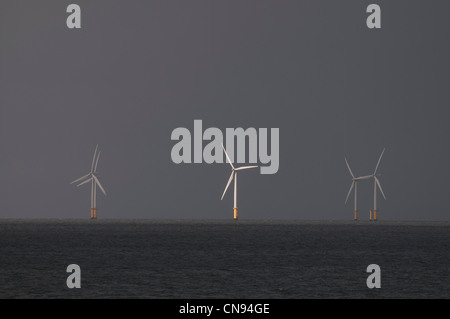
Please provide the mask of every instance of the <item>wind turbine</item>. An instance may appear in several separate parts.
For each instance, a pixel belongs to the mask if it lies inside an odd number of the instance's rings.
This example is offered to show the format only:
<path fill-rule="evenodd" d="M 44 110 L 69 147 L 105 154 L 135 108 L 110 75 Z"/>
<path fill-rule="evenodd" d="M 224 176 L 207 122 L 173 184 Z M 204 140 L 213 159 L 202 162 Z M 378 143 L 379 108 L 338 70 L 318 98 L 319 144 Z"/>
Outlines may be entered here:
<path fill-rule="evenodd" d="M 357 185 L 358 181 L 371 178 L 372 177 L 371 175 L 365 176 L 355 177 L 346 158 L 344 158 L 348 169 L 352 178 L 352 183 L 345 201 L 345 205 L 346 204 L 351 193 L 354 187 L 354 219 L 356 222 L 357 218 L 357 211 L 358 213 L 357 206 Z"/>
<path fill-rule="evenodd" d="M 78 187 L 91 181 L 91 219 L 97 219 L 96 196 L 97 184 L 106 197 L 106 193 L 100 182 L 98 178 L 95 174 L 97 170 L 98 161 L 100 156 L 100 150 L 97 155 L 97 151 L 98 145 L 97 144 L 94 154 L 91 167 L 91 171 L 87 174 L 77 179 L 70 183 L 71 185 L 78 182 L 82 182 L 76 186 Z"/>
<path fill-rule="evenodd" d="M 381 185 L 378 178 L 377 177 L 377 172 L 380 162 L 385 150 L 385 148 L 384 148 L 380 156 L 376 166 L 374 172 L 371 176 L 374 180 L 374 221 L 377 221 L 377 207 L 376 203 L 377 193 L 377 185 L 379 189 L 385 200 L 386 200 L 385 194 L 384 193 L 381 187 Z"/>
<path fill-rule="evenodd" d="M 256 168 L 259 166 L 245 166 L 236 168 L 234 167 L 230 158 L 225 148 L 222 143 L 222 147 L 230 165 L 231 165 L 232 171 L 222 196 L 221 199 L 222 200 L 229 186 L 233 180 L 234 177 L 234 209 L 233 207 L 234 213 L 234 220 L 237 220 L 238 218 L 237 196 L 237 173 L 238 171 L 252 168 Z"/>

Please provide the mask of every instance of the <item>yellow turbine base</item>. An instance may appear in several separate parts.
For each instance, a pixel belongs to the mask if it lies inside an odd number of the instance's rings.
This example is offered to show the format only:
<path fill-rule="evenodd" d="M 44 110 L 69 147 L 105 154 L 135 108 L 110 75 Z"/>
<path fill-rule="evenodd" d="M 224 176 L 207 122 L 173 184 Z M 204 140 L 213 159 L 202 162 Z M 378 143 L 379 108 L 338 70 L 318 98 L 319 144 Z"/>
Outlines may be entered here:
<path fill-rule="evenodd" d="M 238 209 L 236 206 L 234 209 L 233 207 L 234 213 L 234 220 L 238 220 Z"/>
<path fill-rule="evenodd" d="M 377 212 L 379 211 L 375 210 L 374 211 L 374 221 L 377 221 Z"/>
<path fill-rule="evenodd" d="M 372 221 L 372 212 L 370 209 L 369 214 L 369 221 Z"/>
<path fill-rule="evenodd" d="M 356 209 L 354 212 L 354 220 L 357 221 L 357 215 L 358 211 Z"/>
<path fill-rule="evenodd" d="M 91 208 L 91 219 L 96 219 L 97 217 L 97 209 L 95 208 Z"/>

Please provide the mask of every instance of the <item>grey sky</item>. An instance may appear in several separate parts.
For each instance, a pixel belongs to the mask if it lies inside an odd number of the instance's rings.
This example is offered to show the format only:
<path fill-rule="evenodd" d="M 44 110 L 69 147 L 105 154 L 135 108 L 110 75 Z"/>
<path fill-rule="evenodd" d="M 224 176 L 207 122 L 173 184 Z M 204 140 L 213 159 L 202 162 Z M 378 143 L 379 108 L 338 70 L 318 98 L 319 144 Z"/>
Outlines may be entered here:
<path fill-rule="evenodd" d="M 231 192 L 219 201 L 230 173 L 228 164 L 174 164 L 171 160 L 171 131 L 179 126 L 193 129 L 194 119 L 202 119 L 204 128 L 280 128 L 280 169 L 276 175 L 262 175 L 250 170 L 239 176 L 239 217 L 249 219 L 352 219 L 353 203 L 343 204 L 352 180 L 343 161 L 346 155 L 355 174 L 371 174 L 383 146 L 386 150 L 379 169 L 381 184 L 388 200 L 378 200 L 379 218 L 387 220 L 450 220 L 448 208 L 450 156 L 447 140 L 449 133 L 449 48 L 448 39 L 450 3 L 418 1 L 139 1 L 1 1 L 0 6 L 0 217 L 31 217 L 90 218 L 89 185 L 77 188 L 68 182 L 87 173 L 96 143 L 102 151 L 98 171 L 108 196 L 98 195 L 99 218 L 232 218 L 233 199 Z M 366 219 L 372 206 L 373 184 L 368 182 L 358 187 L 360 218 Z M 378 3 L 382 10 L 382 30 L 369 30 L 365 25 L 368 3 Z M 82 30 L 69 30 L 66 26 L 66 6 L 71 3 L 79 4 L 82 11 Z"/>

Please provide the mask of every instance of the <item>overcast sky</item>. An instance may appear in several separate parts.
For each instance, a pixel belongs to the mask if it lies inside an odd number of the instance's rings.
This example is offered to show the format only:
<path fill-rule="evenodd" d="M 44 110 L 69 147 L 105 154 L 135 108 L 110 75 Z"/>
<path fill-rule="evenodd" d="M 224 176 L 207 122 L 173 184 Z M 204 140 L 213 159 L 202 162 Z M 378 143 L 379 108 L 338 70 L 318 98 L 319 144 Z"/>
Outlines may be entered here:
<path fill-rule="evenodd" d="M 275 175 L 261 175 L 258 170 L 244 171 L 239 177 L 238 202 L 240 219 L 283 219 L 352 220 L 354 199 L 343 205 L 352 180 L 343 160 L 345 155 L 356 175 L 372 174 L 382 148 L 387 147 L 379 169 L 380 181 L 387 198 L 378 200 L 379 220 L 450 220 L 449 85 L 450 48 L 448 39 L 450 3 L 446 1 L 269 1 L 263 0 L 189 1 L 75 1 L 81 8 L 81 29 L 68 29 L 66 8 L 72 1 L 10 1 L 0 2 L 0 218 L 90 218 L 90 188 L 87 184 L 78 188 L 68 183 L 88 172 L 96 143 L 102 151 L 98 171 L 107 196 L 98 193 L 98 218 L 135 218 L 232 219 L 233 192 L 220 199 L 230 173 L 229 164 L 174 164 L 171 159 L 171 132 L 179 126 L 193 131 L 194 119 L 202 119 L 204 128 L 280 128 L 280 169 Z M 367 219 L 373 204 L 373 182 L 364 182 L 358 187 L 360 219 Z M 377 2 L 381 7 L 382 29 L 371 30 L 366 27 L 366 6 Z"/>

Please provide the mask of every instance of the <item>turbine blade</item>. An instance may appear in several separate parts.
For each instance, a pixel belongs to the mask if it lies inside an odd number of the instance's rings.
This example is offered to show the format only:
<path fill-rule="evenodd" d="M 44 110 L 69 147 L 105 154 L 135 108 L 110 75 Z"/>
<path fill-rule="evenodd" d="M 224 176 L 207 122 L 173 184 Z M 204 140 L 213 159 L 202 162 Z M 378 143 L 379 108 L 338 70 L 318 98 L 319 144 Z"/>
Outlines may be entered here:
<path fill-rule="evenodd" d="M 229 156 L 223 144 L 222 143 L 222 147 L 226 156 L 226 157 L 228 160 L 228 161 L 233 169 L 233 170 L 235 169 Z"/>
<path fill-rule="evenodd" d="M 227 190 L 233 179 L 235 173 L 233 170 L 232 172 L 226 186 L 222 196 L 221 199 L 222 200 Z"/>
<path fill-rule="evenodd" d="M 90 175 L 90 174 L 91 173 L 87 174 L 86 175 L 79 178 L 71 182 L 70 184 L 73 184 L 82 180 Z"/>
<path fill-rule="evenodd" d="M 90 178 L 77 185 L 77 187 L 78 187 L 91 181 L 92 181 L 92 178 Z"/>
<path fill-rule="evenodd" d="M 252 168 L 256 168 L 259 166 L 243 166 L 245 167 L 240 167 L 235 169 L 235 171 L 243 170 Z"/>
<path fill-rule="evenodd" d="M 373 175 L 366 175 L 368 176 L 363 176 L 355 178 L 355 180 L 361 180 L 368 179 L 373 177 Z"/>
<path fill-rule="evenodd" d="M 375 175 L 378 169 L 380 162 L 385 150 L 385 148 L 384 148 L 380 156 L 375 169 L 374 174 Z"/>
<path fill-rule="evenodd" d="M 96 161 L 94 169 L 94 174 L 96 172 L 98 164 L 99 156 L 100 158 L 101 151 L 99 151 Z"/>
<path fill-rule="evenodd" d="M 106 193 L 104 189 L 98 179 L 95 175 L 92 175 L 96 183 L 104 194 L 106 197 Z"/>
<path fill-rule="evenodd" d="M 355 177 L 352 171 L 348 162 L 346 158 L 344 158 L 348 169 L 352 177 L 355 178 Z"/>
<path fill-rule="evenodd" d="M 97 143 L 97 146 L 96 146 L 92 162 L 91 169 L 91 174 L 94 170 L 94 164 L 97 151 L 98 145 Z"/>
<path fill-rule="evenodd" d="M 345 201 L 345 205 L 346 204 L 351 193 L 354 187 L 355 183 L 355 181 L 352 181 L 352 183 L 347 196 Z"/>
<path fill-rule="evenodd" d="M 384 193 L 381 187 L 381 185 L 377 177 L 375 177 L 375 179 L 376 183 L 382 194 L 385 200 L 386 200 L 385 194 Z"/>

